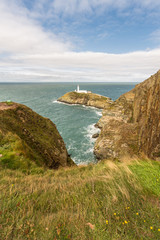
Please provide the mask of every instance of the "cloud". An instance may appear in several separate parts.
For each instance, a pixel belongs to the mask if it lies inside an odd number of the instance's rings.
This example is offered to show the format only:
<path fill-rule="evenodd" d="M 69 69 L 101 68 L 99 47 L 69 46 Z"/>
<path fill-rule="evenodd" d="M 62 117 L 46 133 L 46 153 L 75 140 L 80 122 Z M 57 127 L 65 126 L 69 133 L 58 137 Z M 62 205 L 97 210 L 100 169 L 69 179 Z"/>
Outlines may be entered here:
<path fill-rule="evenodd" d="M 141 81 L 148 77 L 159 69 L 159 65 L 160 49 L 156 49 L 148 51 L 144 51 L 132 52 L 124 54 L 116 54 L 89 52 L 72 52 L 72 44 L 71 44 L 49 31 L 44 30 L 44 29 L 36 19 L 40 17 L 45 1 L 35 1 L 37 5 L 37 12 L 35 11 L 36 5 L 32 6 L 33 10 L 31 11 L 26 9 L 20 0 L 1 0 L 0 5 L 0 81 L 63 81 L 95 81 L 99 82 L 104 81 L 122 82 L 135 81 Z M 131 5 L 131 1 L 127 0 L 118 0 L 113 2 L 113 0 L 80 0 L 67 0 L 69 1 L 55 0 L 53 1 L 49 0 L 47 1 L 56 13 L 61 11 L 70 14 L 78 12 L 95 12 L 97 7 L 113 8 L 124 9 Z M 139 1 L 133 0 L 137 5 L 142 6 L 149 7 L 152 1 Z M 159 6 L 158 1 L 154 1 L 153 6 Z M 106 37 L 100 33 L 99 37 Z"/>
<path fill-rule="evenodd" d="M 128 82 L 132 81 L 133 82 L 142 81 L 154 73 L 160 68 L 159 63 L 160 49 L 154 49 L 156 50 L 134 52 L 123 54 L 109 54 L 105 53 L 85 52 L 75 53 L 77 52 L 70 52 L 50 54 L 26 55 L 14 55 L 9 58 L 3 59 L 3 66 L 0 70 L 0 81 L 4 81 L 4 74 L 6 74 L 5 80 L 10 79 L 8 74 L 12 73 L 12 81 L 14 81 L 19 75 L 22 82 L 28 79 L 35 81 L 93 81 L 102 82 L 104 81 L 109 82 L 113 81 L 114 82 Z M 14 61 L 15 66 L 11 65 Z"/>
<path fill-rule="evenodd" d="M 160 8 L 160 1 L 158 0 L 108 0 L 66 0 L 68 1 L 62 0 L 50 0 L 49 3 L 50 3 L 50 7 L 55 13 L 59 13 L 70 14 L 72 15 L 76 13 L 94 13 L 100 11 L 100 12 L 104 11 L 108 10 L 107 11 L 115 9 L 120 10 L 124 10 L 131 7 L 136 9 L 141 8 L 149 9 L 153 9 L 157 10 L 157 8 Z M 36 6 L 40 5 L 42 10 L 45 3 L 43 0 L 38 0 L 40 1 L 36 1 Z"/>
<path fill-rule="evenodd" d="M 21 53 L 46 53 L 63 52 L 71 48 L 69 43 L 64 43 L 62 39 L 60 39 L 54 34 L 50 32 L 45 31 L 38 23 L 30 17 L 30 13 L 23 6 L 15 4 L 9 5 L 9 1 L 5 0 L 1 0 L 0 5 L 0 52 Z"/>

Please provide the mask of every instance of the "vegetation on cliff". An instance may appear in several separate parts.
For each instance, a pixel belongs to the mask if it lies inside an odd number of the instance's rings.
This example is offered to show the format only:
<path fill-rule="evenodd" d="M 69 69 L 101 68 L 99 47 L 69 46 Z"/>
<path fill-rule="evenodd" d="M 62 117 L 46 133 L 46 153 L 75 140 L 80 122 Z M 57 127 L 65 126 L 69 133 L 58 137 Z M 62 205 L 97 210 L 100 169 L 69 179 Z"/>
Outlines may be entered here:
<path fill-rule="evenodd" d="M 33 111 L 29 108 L 21 104 L 13 103 L 0 103 L 0 166 L 12 169 L 16 169 L 20 168 L 25 170 L 29 170 L 33 168 L 40 167 L 58 168 L 59 167 L 69 166 L 73 164 L 73 163 L 68 154 L 64 143 L 62 138 L 59 133 L 54 123 L 47 119 L 39 115 Z"/>
<path fill-rule="evenodd" d="M 44 170 L 39 174 L 25 174 L 17 170 L 16 171 L 0 168 L 0 239 L 11 240 L 54 240 L 58 240 L 70 239 L 77 240 L 81 239 L 86 240 L 90 239 L 97 240 L 110 240 L 117 239 L 130 240 L 141 239 L 146 240 L 150 239 L 155 240 L 160 239 L 160 210 L 159 206 L 160 190 L 160 163 L 146 160 L 128 162 L 126 158 L 126 162 L 118 163 L 110 161 L 102 161 L 95 165 L 66 168 L 58 170 Z"/>
<path fill-rule="evenodd" d="M 68 92 L 63 96 L 59 98 L 58 97 L 58 101 L 70 104 L 79 104 L 83 105 L 90 106 L 102 109 L 106 106 L 108 106 L 109 103 L 113 101 L 110 98 L 102 96 L 97 94 L 91 93 L 84 93 L 72 92 Z"/>

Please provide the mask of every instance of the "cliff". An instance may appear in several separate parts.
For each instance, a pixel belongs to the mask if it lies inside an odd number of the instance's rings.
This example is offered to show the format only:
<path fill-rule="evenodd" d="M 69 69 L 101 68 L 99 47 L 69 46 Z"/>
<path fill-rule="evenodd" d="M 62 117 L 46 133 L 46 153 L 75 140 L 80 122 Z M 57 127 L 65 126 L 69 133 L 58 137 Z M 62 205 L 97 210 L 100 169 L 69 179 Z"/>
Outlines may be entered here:
<path fill-rule="evenodd" d="M 63 140 L 58 131 L 54 123 L 48 119 L 41 116 L 36 113 L 29 108 L 21 104 L 13 103 L 0 103 L 0 155 L 0 165 L 11 168 L 18 168 L 22 166 L 26 167 L 34 164 L 38 166 L 45 166 L 49 168 L 57 168 L 61 166 L 63 167 L 72 165 L 73 163 L 68 154 Z"/>
<path fill-rule="evenodd" d="M 144 155 L 153 159 L 160 159 L 160 92 L 160 70 L 157 73 L 145 81 L 137 85 L 134 89 L 129 92 L 122 95 L 119 99 L 112 103 L 107 107 L 103 111 L 103 116 L 96 125 L 101 128 L 101 132 L 95 144 L 94 151 L 98 159 L 102 159 L 107 158 L 118 159 L 127 155 L 131 156 L 140 155 Z"/>
<path fill-rule="evenodd" d="M 63 96 L 59 98 L 58 99 L 59 102 L 62 102 L 70 104 L 79 104 L 83 105 L 90 106 L 102 109 L 110 104 L 113 101 L 110 98 L 102 96 L 97 94 L 91 93 L 82 93 L 74 92 L 71 92 L 67 93 Z"/>

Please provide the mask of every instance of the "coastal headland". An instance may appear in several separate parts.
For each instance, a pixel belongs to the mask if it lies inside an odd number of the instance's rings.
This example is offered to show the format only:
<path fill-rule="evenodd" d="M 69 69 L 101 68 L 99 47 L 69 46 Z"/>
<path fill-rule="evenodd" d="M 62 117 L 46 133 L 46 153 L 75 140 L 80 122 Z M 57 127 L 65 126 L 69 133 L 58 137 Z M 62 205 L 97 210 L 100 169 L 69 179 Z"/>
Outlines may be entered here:
<path fill-rule="evenodd" d="M 160 87 L 160 70 L 158 72 L 143 82 L 139 84 L 132 90 L 122 95 L 115 101 L 113 101 L 109 98 L 92 93 L 86 93 L 70 92 L 59 98 L 58 101 L 70 104 L 80 104 L 88 106 L 91 106 L 103 109 L 102 116 L 96 125 L 101 129 L 101 132 L 95 143 L 94 150 L 97 159 L 119 159 L 128 156 L 132 157 L 137 156 L 146 156 L 150 158 L 160 160 Z"/>
<path fill-rule="evenodd" d="M 95 239 L 99 240 L 114 239 L 132 240 L 139 239 L 160 239 L 160 200 L 160 162 L 151 160 L 144 156 L 149 156 L 153 159 L 159 160 L 160 154 L 160 107 L 159 103 L 160 95 L 160 72 L 138 85 L 131 91 L 123 95 L 114 102 L 109 100 L 103 109 L 103 115 L 96 125 L 102 130 L 95 144 L 95 153 L 98 158 L 104 160 L 94 164 L 75 166 L 67 152 L 65 145 L 55 125 L 49 119 L 42 117 L 24 105 L 11 102 L 0 103 L 0 218 L 0 239 L 12 240 L 27 239 L 50 240 L 54 239 L 79 240 Z M 112 161 L 126 155 L 128 156 L 122 161 Z M 132 155 L 141 156 L 141 158 L 130 159 Z"/>

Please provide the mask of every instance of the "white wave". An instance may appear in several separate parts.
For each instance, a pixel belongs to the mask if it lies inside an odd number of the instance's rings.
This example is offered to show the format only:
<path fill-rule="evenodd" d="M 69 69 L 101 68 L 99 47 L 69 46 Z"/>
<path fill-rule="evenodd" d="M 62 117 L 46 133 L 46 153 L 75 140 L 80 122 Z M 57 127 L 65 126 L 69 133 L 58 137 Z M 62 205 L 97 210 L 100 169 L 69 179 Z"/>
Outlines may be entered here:
<path fill-rule="evenodd" d="M 98 116 L 102 116 L 102 111 L 95 111 L 95 112 Z"/>
<path fill-rule="evenodd" d="M 99 133 L 100 131 L 100 129 L 99 129 L 94 126 L 96 124 L 92 124 L 90 125 L 86 128 L 84 130 L 86 131 L 84 133 L 87 138 L 89 138 L 91 143 L 95 142 L 96 139 L 92 138 L 93 134 Z"/>
<path fill-rule="evenodd" d="M 97 108 L 92 106 L 88 106 L 79 104 L 70 104 L 62 102 L 56 101 L 58 100 L 54 100 L 51 102 L 55 103 L 62 104 L 69 106 L 80 106 L 84 108 L 94 110 L 95 112 L 98 116 L 102 116 L 102 110 L 99 109 L 98 111 Z"/>
<path fill-rule="evenodd" d="M 69 104 L 64 102 L 60 102 L 60 101 L 55 100 L 51 102 L 54 103 L 63 104 L 66 105 L 71 106 L 80 105 L 78 104 Z"/>
<path fill-rule="evenodd" d="M 55 101 L 51 101 L 54 103 L 59 103 L 57 100 L 53 100 Z"/>

